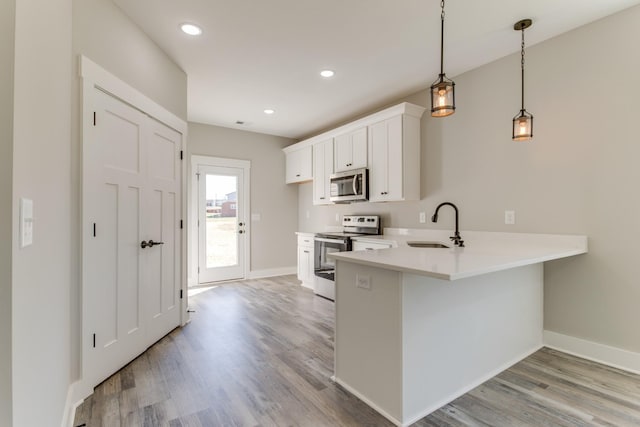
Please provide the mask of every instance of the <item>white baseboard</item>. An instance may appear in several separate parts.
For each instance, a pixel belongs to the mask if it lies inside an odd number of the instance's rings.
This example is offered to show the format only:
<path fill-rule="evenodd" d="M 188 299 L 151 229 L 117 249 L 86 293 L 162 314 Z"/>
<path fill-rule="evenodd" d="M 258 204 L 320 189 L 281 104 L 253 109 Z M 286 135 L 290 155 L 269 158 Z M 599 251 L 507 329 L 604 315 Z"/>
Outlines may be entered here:
<path fill-rule="evenodd" d="M 545 330 L 543 336 L 544 346 L 560 351 L 579 357 L 640 375 L 640 353 L 637 353 L 622 349 L 550 331 Z"/>
<path fill-rule="evenodd" d="M 92 392 L 91 390 L 85 390 L 81 381 L 77 381 L 69 386 L 66 399 L 64 412 L 61 427 L 74 427 L 75 416 L 76 410 Z"/>
<path fill-rule="evenodd" d="M 297 266 L 291 267 L 285 267 L 269 269 L 255 270 L 250 271 L 247 275 L 247 279 L 254 279 L 286 275 L 297 274 Z"/>
<path fill-rule="evenodd" d="M 374 403 L 366 397 L 336 377 L 332 375 L 331 379 L 342 387 L 361 400 L 373 409 L 397 426 L 402 426 L 402 423 L 394 417 L 389 414 L 379 407 Z"/>

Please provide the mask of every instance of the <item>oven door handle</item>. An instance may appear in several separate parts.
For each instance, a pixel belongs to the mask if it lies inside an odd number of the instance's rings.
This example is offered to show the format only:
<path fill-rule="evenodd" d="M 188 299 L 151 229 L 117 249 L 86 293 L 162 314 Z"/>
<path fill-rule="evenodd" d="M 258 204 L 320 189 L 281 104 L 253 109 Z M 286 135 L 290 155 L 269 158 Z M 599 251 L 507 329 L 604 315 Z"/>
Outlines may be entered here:
<path fill-rule="evenodd" d="M 335 239 L 321 238 L 318 237 L 314 238 L 315 241 L 329 243 L 343 244 L 345 243 L 344 240 L 339 239 Z"/>

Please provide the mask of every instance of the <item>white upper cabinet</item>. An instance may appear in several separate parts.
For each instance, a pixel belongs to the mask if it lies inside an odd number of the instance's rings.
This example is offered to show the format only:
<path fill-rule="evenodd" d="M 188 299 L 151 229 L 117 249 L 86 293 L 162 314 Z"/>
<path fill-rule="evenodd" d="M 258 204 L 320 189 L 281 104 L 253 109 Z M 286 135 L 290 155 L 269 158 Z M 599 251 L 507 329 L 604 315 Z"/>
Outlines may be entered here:
<path fill-rule="evenodd" d="M 312 146 L 308 145 L 301 148 L 289 150 L 285 149 L 286 157 L 286 164 L 285 183 L 294 183 L 308 181 L 313 178 L 312 171 Z"/>
<path fill-rule="evenodd" d="M 335 137 L 334 144 L 335 151 L 334 166 L 335 172 L 338 172 L 367 167 L 367 128 L 366 126 L 353 131 Z"/>
<path fill-rule="evenodd" d="M 283 149 L 286 155 L 286 183 L 303 182 L 313 179 L 313 201 L 314 205 L 329 204 L 330 181 L 329 176 L 333 173 L 362 168 L 369 168 L 369 201 L 375 202 L 420 200 L 420 119 L 425 110 L 424 107 L 408 103 L 401 103 Z"/>
<path fill-rule="evenodd" d="M 375 123 L 369 127 L 369 201 L 376 202 L 420 200 L 420 122 L 418 117 L 403 114 Z"/>
<path fill-rule="evenodd" d="M 330 176 L 333 172 L 334 164 L 334 143 L 332 138 L 313 145 L 313 205 L 320 205 L 333 204 L 330 200 Z"/>

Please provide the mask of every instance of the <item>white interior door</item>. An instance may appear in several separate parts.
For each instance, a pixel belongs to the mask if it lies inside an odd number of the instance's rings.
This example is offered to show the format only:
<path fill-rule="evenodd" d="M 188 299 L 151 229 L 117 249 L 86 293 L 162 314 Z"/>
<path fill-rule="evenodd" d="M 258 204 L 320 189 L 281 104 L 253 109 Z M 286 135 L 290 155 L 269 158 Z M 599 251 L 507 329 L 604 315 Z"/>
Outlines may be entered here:
<path fill-rule="evenodd" d="M 245 249 L 247 232 L 246 211 L 244 189 L 244 168 L 198 165 L 198 239 L 199 243 L 198 270 L 198 280 L 199 284 L 218 281 L 245 278 Z"/>
<path fill-rule="evenodd" d="M 180 297 L 181 239 L 180 234 L 181 176 L 180 151 L 182 138 L 180 134 L 150 118 L 136 109 L 95 88 L 92 97 L 95 111 L 94 124 L 84 136 L 83 185 L 83 289 L 83 364 L 85 375 L 97 383 L 111 375 L 172 329 L 180 323 Z M 162 244 L 149 245 L 149 239 Z"/>
<path fill-rule="evenodd" d="M 149 130 L 146 141 L 147 151 L 147 176 L 145 213 L 143 231 L 147 239 L 159 243 L 140 251 L 143 253 L 143 275 L 145 294 L 145 311 L 148 341 L 153 342 L 157 341 L 177 326 L 180 320 L 181 237 L 180 233 L 181 201 L 181 155 L 182 135 L 159 122 L 149 119 Z"/>

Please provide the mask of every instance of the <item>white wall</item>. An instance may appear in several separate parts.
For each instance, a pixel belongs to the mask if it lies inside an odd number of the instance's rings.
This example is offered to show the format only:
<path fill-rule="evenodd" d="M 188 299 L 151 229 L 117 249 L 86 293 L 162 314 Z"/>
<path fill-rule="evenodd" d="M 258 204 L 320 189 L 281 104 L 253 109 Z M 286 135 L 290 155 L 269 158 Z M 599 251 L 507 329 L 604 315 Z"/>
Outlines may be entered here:
<path fill-rule="evenodd" d="M 12 188 L 13 126 L 13 106 L 14 46 L 15 24 L 15 0 L 2 0 L 0 4 L 0 296 L 0 353 L 0 425 L 5 426 L 11 425 L 12 413 L 11 361 L 12 345 L 11 339 L 12 319 L 11 302 L 12 298 L 11 273 L 12 247 Z"/>
<path fill-rule="evenodd" d="M 418 212 L 425 211 L 429 217 L 439 202 L 452 201 L 461 209 L 461 229 L 525 232 L 585 234 L 589 236 L 589 255 L 547 263 L 545 267 L 545 329 L 635 352 L 640 352 L 638 336 L 640 288 L 637 284 L 636 238 L 640 233 L 640 201 L 638 194 L 640 146 L 637 142 L 637 123 L 640 58 L 632 48 L 633 41 L 640 39 L 640 7 L 635 7 L 527 49 L 526 108 L 535 115 L 534 140 L 530 143 L 511 142 L 511 119 L 520 109 L 520 57 L 515 54 L 456 77 L 457 113 L 447 119 L 433 119 L 426 113 L 422 120 L 422 201 L 409 203 L 363 204 L 322 207 L 313 207 L 311 184 L 299 186 L 299 224 L 301 230 L 314 231 L 335 223 L 335 213 L 380 213 L 385 227 L 453 228 L 453 213 L 444 211 L 438 224 L 418 224 Z M 428 106 L 428 93 L 424 91 L 402 100 Z M 516 226 L 504 226 L 504 213 L 507 209 L 516 211 Z M 514 30 L 513 44 L 519 46 L 520 36 Z"/>
<path fill-rule="evenodd" d="M 52 0 L 45 2 L 33 0 L 16 1 L 13 176 L 13 257 L 12 261 L 13 287 L 12 303 L 13 351 L 13 426 L 52 425 L 62 419 L 70 377 L 69 297 L 70 293 L 70 171 L 71 15 L 71 0 Z M 34 204 L 34 244 L 21 250 L 19 246 L 18 226 L 19 200 L 23 197 L 32 199 Z"/>
<path fill-rule="evenodd" d="M 295 185 L 286 185 L 284 175 L 285 166 L 282 148 L 295 142 L 286 138 L 209 125 L 189 123 L 189 154 L 248 160 L 251 160 L 251 211 L 260 215 L 260 221 L 251 221 L 251 271 L 291 267 L 296 266 L 296 248 L 295 233 L 297 229 L 297 189 Z"/>
<path fill-rule="evenodd" d="M 72 46 L 74 67 L 72 93 L 72 125 L 71 172 L 72 192 L 72 223 L 78 225 L 81 221 L 80 203 L 81 151 L 80 118 L 81 110 L 80 79 L 77 72 L 78 56 L 83 54 L 102 67 L 141 92 L 165 108 L 186 121 L 187 109 L 187 76 L 165 53 L 110 0 L 73 0 L 73 21 Z M 72 290 L 71 301 L 72 377 L 75 381 L 80 375 L 81 351 L 81 314 L 81 285 L 80 280 L 81 264 L 80 229 L 76 225 L 72 230 Z"/>

